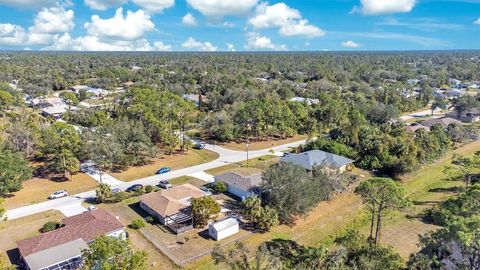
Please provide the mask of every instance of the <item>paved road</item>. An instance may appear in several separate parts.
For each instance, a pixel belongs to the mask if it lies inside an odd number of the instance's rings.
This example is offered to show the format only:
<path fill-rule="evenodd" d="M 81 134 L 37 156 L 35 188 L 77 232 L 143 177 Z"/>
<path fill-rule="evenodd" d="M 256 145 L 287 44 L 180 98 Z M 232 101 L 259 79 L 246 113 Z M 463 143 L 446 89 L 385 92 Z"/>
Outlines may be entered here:
<path fill-rule="evenodd" d="M 215 145 L 206 144 L 205 149 L 215 152 L 219 154 L 219 158 L 213 161 L 173 171 L 165 174 L 152 176 L 129 182 L 111 181 L 112 188 L 120 188 L 124 190 L 133 184 L 152 185 L 157 185 L 160 180 L 166 180 L 194 174 L 207 170 L 223 166 L 232 163 L 244 161 L 247 159 L 247 153 L 244 151 L 237 151 L 231 150 Z M 77 214 L 82 208 L 81 203 L 95 198 L 95 191 L 92 190 L 71 196 L 54 200 L 47 201 L 9 210 L 7 212 L 7 219 L 15 219 L 49 210 L 58 210 L 68 216 Z M 253 151 L 249 151 L 249 158 L 251 159 L 270 154 L 271 149 L 276 153 L 286 150 L 290 148 L 299 146 L 305 143 L 305 140 L 302 140 L 263 150 Z"/>
<path fill-rule="evenodd" d="M 414 113 L 407 115 L 405 115 L 398 118 L 402 121 L 405 121 L 414 118 L 426 118 L 424 117 L 433 118 L 440 118 L 444 116 L 446 114 L 439 109 L 435 109 L 433 117 L 431 110 L 427 110 Z"/>

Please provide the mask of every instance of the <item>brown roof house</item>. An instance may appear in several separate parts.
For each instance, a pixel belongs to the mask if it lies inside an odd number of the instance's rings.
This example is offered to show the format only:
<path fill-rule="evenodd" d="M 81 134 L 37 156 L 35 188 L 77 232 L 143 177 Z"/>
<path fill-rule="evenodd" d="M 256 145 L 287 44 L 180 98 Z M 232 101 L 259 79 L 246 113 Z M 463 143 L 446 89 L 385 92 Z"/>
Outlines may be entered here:
<path fill-rule="evenodd" d="M 108 212 L 102 209 L 98 209 L 62 219 L 63 227 L 40 235 L 17 242 L 18 247 L 24 268 L 30 270 L 48 270 L 75 269 L 79 268 L 82 264 L 81 251 L 88 248 L 88 244 L 92 242 L 95 238 L 102 236 L 109 236 L 124 239 L 126 238 L 124 227 L 117 219 Z"/>
<path fill-rule="evenodd" d="M 232 194 L 241 199 L 242 201 L 251 196 L 256 194 L 256 188 L 261 184 L 262 180 L 262 173 L 257 173 L 246 176 L 240 174 L 235 172 L 228 172 L 220 175 L 215 176 L 215 182 L 224 182 L 227 186 L 227 191 Z"/>
<path fill-rule="evenodd" d="M 463 122 L 470 123 L 476 122 L 480 120 L 480 109 L 478 108 L 473 108 L 459 115 L 456 111 L 454 111 L 446 113 L 446 116 L 449 117 L 457 119 Z"/>
<path fill-rule="evenodd" d="M 418 130 L 421 129 L 426 129 L 424 130 L 429 131 L 429 127 L 427 127 L 421 124 L 415 123 L 410 124 L 412 125 L 405 126 L 405 129 L 407 132 L 414 133 Z"/>
<path fill-rule="evenodd" d="M 179 185 L 172 188 L 150 193 L 142 196 L 140 203 L 140 207 L 152 216 L 158 220 L 161 224 L 165 225 L 175 233 L 178 234 L 189 230 L 193 228 L 193 217 L 191 211 L 191 199 L 202 197 L 209 194 L 190 184 L 185 184 L 183 185 Z"/>
<path fill-rule="evenodd" d="M 427 127 L 430 128 L 435 125 L 438 124 L 442 126 L 442 127 L 446 129 L 449 125 L 462 125 L 462 122 L 458 120 L 448 117 L 444 117 L 442 118 L 432 119 L 426 120 L 421 122 L 422 125 Z"/>

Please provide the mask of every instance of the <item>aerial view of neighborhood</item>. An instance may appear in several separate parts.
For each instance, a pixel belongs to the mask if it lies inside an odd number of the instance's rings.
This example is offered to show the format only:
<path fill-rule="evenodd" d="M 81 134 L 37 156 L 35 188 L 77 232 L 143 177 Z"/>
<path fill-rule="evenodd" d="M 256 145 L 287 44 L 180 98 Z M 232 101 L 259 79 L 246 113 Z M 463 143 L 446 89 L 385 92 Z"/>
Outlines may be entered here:
<path fill-rule="evenodd" d="M 480 1 L 474 0 L 157 0 L 0 0 L 0 270 L 337 270 L 480 270 Z"/>

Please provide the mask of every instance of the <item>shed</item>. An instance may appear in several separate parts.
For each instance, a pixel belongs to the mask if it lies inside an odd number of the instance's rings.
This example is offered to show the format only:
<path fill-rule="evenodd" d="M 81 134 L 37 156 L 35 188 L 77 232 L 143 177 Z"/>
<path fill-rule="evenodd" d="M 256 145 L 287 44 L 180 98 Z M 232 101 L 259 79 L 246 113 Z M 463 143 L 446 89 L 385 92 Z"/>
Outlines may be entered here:
<path fill-rule="evenodd" d="M 237 219 L 233 218 L 228 218 L 221 221 L 216 222 L 209 225 L 209 234 L 214 240 L 218 241 L 228 237 L 235 234 L 239 232 L 239 223 Z"/>

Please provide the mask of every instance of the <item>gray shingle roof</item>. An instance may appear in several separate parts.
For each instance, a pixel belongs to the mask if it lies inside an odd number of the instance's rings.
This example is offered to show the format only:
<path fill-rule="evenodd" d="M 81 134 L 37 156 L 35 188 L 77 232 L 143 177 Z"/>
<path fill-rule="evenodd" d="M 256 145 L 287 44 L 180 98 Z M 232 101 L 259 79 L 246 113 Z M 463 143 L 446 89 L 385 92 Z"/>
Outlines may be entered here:
<path fill-rule="evenodd" d="M 291 163 L 302 167 L 308 170 L 312 170 L 316 166 L 326 165 L 334 167 L 339 168 L 343 166 L 354 162 L 354 160 L 341 156 L 323 151 L 319 150 L 313 150 L 297 154 L 290 154 L 287 156 L 281 158 L 281 162 Z"/>
<path fill-rule="evenodd" d="M 228 172 L 217 176 L 215 176 L 215 180 L 218 181 L 224 182 L 226 184 L 230 186 L 235 187 L 244 191 L 250 191 L 251 189 L 260 185 L 262 181 L 262 174 L 258 173 L 245 177 L 237 173 L 233 172 Z"/>

